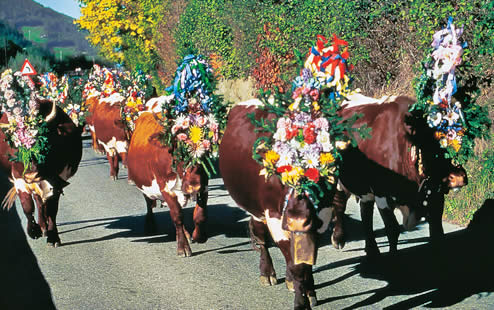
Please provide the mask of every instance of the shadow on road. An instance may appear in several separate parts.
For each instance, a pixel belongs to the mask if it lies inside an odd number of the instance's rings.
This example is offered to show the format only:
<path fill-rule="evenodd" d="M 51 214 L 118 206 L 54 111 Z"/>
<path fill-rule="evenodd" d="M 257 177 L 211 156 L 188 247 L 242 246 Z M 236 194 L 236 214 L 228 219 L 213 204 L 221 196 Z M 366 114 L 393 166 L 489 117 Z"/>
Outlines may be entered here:
<path fill-rule="evenodd" d="M 176 240 L 175 233 L 175 227 L 171 219 L 168 208 L 158 208 L 154 208 L 154 221 L 149 221 L 145 214 L 134 216 L 128 216 L 67 222 L 58 224 L 59 232 L 60 235 L 79 230 L 102 226 L 106 229 L 120 231 L 97 238 L 63 242 L 65 246 L 72 246 L 78 244 L 105 241 L 120 238 L 137 238 L 131 242 L 159 243 L 166 242 L 173 242 Z M 237 208 L 232 208 L 222 204 L 217 205 L 209 205 L 208 210 L 207 233 L 209 238 L 221 235 L 231 238 L 249 238 L 247 222 L 240 222 L 248 216 L 245 212 Z M 187 230 L 191 233 L 195 227 L 192 219 L 194 207 L 183 208 L 184 222 Z M 224 250 L 232 247 L 225 247 L 217 250 Z M 193 253 L 198 255 L 207 251 Z M 235 250 L 229 249 L 230 253 Z"/>
<path fill-rule="evenodd" d="M 476 295 L 480 298 L 486 295 L 490 295 L 494 290 L 494 248 L 491 243 L 494 236 L 494 200 L 485 200 L 484 205 L 475 213 L 474 218 L 466 229 L 447 234 L 442 242 L 435 247 L 429 244 L 417 246 L 399 250 L 397 255 L 383 255 L 375 261 L 369 261 L 356 258 L 338 262 L 324 266 L 317 270 L 326 270 L 334 267 L 354 264 L 360 261 L 355 270 L 340 278 L 324 283 L 321 287 L 333 284 L 358 274 L 363 277 L 386 281 L 387 285 L 382 288 L 364 291 L 342 296 L 333 297 L 319 301 L 321 305 L 336 300 L 372 294 L 367 298 L 346 308 L 348 309 L 370 306 L 383 300 L 389 296 L 404 295 L 417 295 L 388 307 L 385 309 L 408 309 L 421 306 L 426 307 L 448 307 L 460 302 L 471 296 Z"/>
<path fill-rule="evenodd" d="M 21 221 L 14 205 L 10 210 L 4 210 L 0 208 L 0 241 L 4 250 L 1 251 L 0 260 L 0 309 L 55 309 L 50 288 L 41 271 L 36 258 L 27 241 Z M 4 197 L 11 185 L 4 174 L 0 172 L 0 197 Z"/>

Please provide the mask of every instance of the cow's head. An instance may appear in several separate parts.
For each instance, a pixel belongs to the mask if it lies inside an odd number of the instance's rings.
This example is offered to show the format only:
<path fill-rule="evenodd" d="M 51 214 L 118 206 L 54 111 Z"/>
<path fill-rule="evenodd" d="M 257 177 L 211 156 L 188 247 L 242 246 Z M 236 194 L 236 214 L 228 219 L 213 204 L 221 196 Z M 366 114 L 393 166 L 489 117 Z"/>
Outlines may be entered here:
<path fill-rule="evenodd" d="M 309 198 L 310 197 L 306 194 L 297 195 L 293 190 L 285 197 L 286 202 L 286 207 L 284 207 L 282 226 L 283 229 L 288 231 L 301 233 L 305 233 L 311 231 L 309 230 L 317 229 L 317 225 L 319 220 L 316 214 L 315 207 Z"/>
<path fill-rule="evenodd" d="M 303 263 L 311 265 L 315 263 L 317 250 L 315 237 L 317 228 L 321 227 L 321 222 L 317 215 L 314 204 L 308 194 L 296 194 L 295 191 L 289 191 L 286 195 L 283 209 L 282 222 L 282 229 L 291 232 L 291 246 L 292 256 L 295 264 Z"/>
<path fill-rule="evenodd" d="M 448 175 L 442 179 L 443 185 L 443 187 L 447 193 L 450 189 L 451 190 L 457 191 L 458 190 L 462 187 L 468 184 L 468 181 L 467 174 L 464 168 L 460 166 L 452 166 L 450 170 Z"/>
<path fill-rule="evenodd" d="M 182 175 L 182 191 L 185 195 L 190 196 L 194 196 L 198 194 L 201 188 L 208 181 L 204 182 L 205 175 L 203 170 L 200 165 L 193 165 L 195 166 L 190 166 L 183 170 Z"/>

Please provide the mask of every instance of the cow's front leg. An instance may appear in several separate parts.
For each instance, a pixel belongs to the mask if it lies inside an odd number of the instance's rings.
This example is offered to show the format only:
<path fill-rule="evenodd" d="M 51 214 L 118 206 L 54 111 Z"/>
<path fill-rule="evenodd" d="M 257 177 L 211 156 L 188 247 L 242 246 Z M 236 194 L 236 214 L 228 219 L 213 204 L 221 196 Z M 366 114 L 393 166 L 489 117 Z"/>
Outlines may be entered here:
<path fill-rule="evenodd" d="M 429 223 L 429 230 L 430 234 L 431 242 L 436 244 L 440 242 L 444 236 L 444 232 L 442 224 L 442 217 L 444 209 L 444 195 L 441 193 L 436 193 L 431 196 L 431 198 L 428 202 L 428 215 L 427 219 Z"/>
<path fill-rule="evenodd" d="M 313 275 L 312 274 L 312 266 L 304 263 L 294 264 L 292 253 L 291 245 L 289 240 L 280 240 L 277 244 L 285 258 L 287 268 L 286 271 L 286 280 L 285 280 L 287 288 L 295 293 L 294 309 L 311 309 L 311 306 L 317 305 L 317 299 L 315 291 Z"/>
<path fill-rule="evenodd" d="M 156 200 L 151 199 L 145 194 L 142 195 L 144 196 L 146 203 L 147 211 L 145 221 L 145 231 L 148 235 L 152 234 L 156 232 L 156 226 L 153 212 L 152 208 L 156 207 Z"/>
<path fill-rule="evenodd" d="M 195 226 L 192 236 L 193 242 L 202 243 L 206 242 L 208 238 L 206 231 L 207 211 L 207 207 L 208 193 L 207 186 L 201 186 L 201 190 L 198 195 L 196 205 L 194 209 L 193 215 L 193 219 Z"/>
<path fill-rule="evenodd" d="M 45 205 L 48 222 L 47 229 L 47 244 L 53 247 L 57 247 L 61 245 L 61 241 L 59 236 L 56 223 L 56 219 L 58 211 L 59 204 L 60 192 L 55 190 L 53 196 L 46 200 Z"/>
<path fill-rule="evenodd" d="M 183 219 L 182 208 L 175 195 L 173 196 L 170 194 L 165 192 L 161 192 L 170 210 L 170 214 L 176 228 L 177 254 L 179 256 L 184 257 L 188 257 L 192 255 L 189 243 L 190 235 L 186 230 L 183 223 Z"/>
<path fill-rule="evenodd" d="M 259 265 L 260 273 L 260 279 L 261 285 L 266 286 L 271 286 L 277 284 L 277 280 L 275 270 L 266 243 L 266 237 L 270 234 L 266 224 L 251 217 L 249 224 L 249 228 L 251 240 L 254 249 L 260 253 L 260 261 Z"/>
<path fill-rule="evenodd" d="M 332 245 L 337 249 L 342 249 L 345 245 L 345 240 L 343 224 L 344 216 L 346 208 L 347 201 L 349 197 L 344 191 L 336 190 L 333 200 L 333 215 L 332 222 L 334 226 L 331 238 Z"/>
<path fill-rule="evenodd" d="M 34 202 L 30 193 L 22 192 L 18 192 L 18 195 L 25 215 L 27 220 L 27 226 L 26 230 L 29 237 L 33 239 L 41 238 L 42 234 L 40 227 L 36 222 L 34 218 Z"/>
<path fill-rule="evenodd" d="M 34 193 L 33 197 L 34 197 L 37 208 L 38 214 L 38 223 L 44 237 L 47 235 L 47 229 L 48 217 L 46 213 L 46 209 L 42 200 L 40 196 Z"/>

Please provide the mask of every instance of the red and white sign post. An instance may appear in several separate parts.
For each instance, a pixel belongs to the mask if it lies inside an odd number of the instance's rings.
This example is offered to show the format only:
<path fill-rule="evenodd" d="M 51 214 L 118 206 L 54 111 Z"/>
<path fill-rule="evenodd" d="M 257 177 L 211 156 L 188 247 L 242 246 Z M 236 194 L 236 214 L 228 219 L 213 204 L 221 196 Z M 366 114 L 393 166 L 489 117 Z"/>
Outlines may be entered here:
<path fill-rule="evenodd" d="M 25 59 L 21 69 L 21 74 L 25 76 L 29 76 L 27 77 L 34 83 L 31 78 L 32 75 L 36 75 L 37 73 L 33 66 L 32 65 L 28 60 L 29 59 Z"/>

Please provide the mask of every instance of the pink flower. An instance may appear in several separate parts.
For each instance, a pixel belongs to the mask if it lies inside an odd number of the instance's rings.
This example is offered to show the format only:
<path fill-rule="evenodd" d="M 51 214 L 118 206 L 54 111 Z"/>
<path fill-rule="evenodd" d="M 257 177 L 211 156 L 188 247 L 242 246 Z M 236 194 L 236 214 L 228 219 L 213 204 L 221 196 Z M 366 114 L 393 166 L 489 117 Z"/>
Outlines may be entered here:
<path fill-rule="evenodd" d="M 197 125 L 200 127 L 204 127 L 206 125 L 207 121 L 207 119 L 206 118 L 202 116 L 198 116 L 197 119 Z"/>
<path fill-rule="evenodd" d="M 285 129 L 291 126 L 291 123 L 290 119 L 289 119 L 282 117 L 278 119 L 277 124 L 277 128 L 280 128 Z"/>
<path fill-rule="evenodd" d="M 209 140 L 203 140 L 202 143 L 203 148 L 207 151 L 208 149 L 209 151 L 210 145 L 211 145 Z"/>
<path fill-rule="evenodd" d="M 328 121 L 324 118 L 317 118 L 313 123 L 316 129 L 321 129 L 327 131 L 329 126 Z"/>
<path fill-rule="evenodd" d="M 180 141 L 184 141 L 187 140 L 187 135 L 185 133 L 181 133 L 177 135 L 177 139 Z"/>

